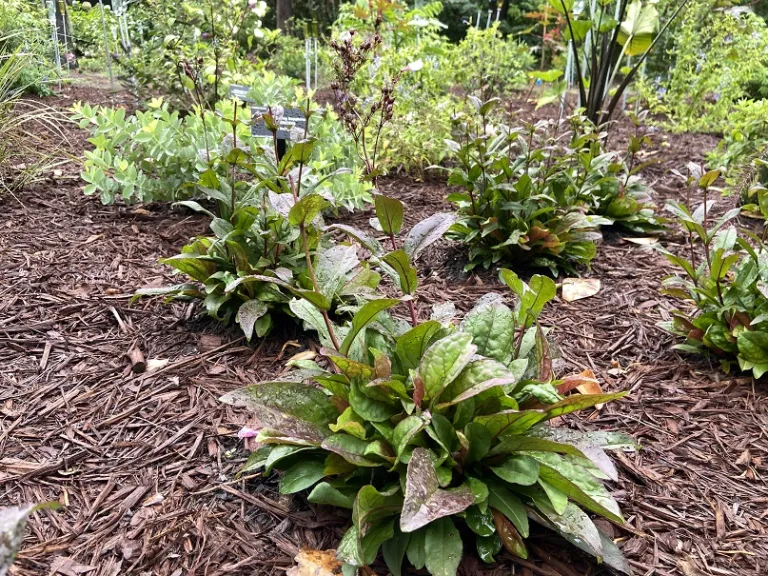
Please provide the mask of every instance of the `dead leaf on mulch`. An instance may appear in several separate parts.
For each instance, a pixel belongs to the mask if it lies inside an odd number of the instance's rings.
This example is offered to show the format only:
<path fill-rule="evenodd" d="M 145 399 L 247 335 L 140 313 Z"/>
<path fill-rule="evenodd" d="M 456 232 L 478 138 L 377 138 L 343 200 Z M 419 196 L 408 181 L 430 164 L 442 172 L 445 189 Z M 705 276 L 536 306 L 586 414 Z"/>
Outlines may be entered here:
<path fill-rule="evenodd" d="M 601 283 L 599 279 L 589 278 L 590 279 L 580 278 L 567 278 L 563 281 L 562 288 L 562 298 L 567 302 L 571 302 L 593 296 L 599 292 L 601 287 Z"/>
<path fill-rule="evenodd" d="M 336 576 L 341 574 L 342 567 L 342 563 L 336 559 L 336 550 L 319 550 L 304 548 L 298 554 L 295 558 L 297 564 L 286 572 L 286 576 Z"/>
<path fill-rule="evenodd" d="M 624 237 L 623 240 L 634 244 L 646 246 L 651 246 L 657 244 L 659 241 L 659 239 L 655 237 Z"/>

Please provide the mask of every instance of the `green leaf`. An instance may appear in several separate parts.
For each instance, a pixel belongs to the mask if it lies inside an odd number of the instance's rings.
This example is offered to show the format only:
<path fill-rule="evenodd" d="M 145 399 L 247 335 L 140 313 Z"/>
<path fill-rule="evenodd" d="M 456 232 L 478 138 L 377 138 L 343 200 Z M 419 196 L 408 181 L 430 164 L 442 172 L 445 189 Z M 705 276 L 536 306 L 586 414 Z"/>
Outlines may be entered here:
<path fill-rule="evenodd" d="M 307 498 L 309 502 L 316 504 L 334 506 L 344 508 L 352 509 L 355 499 L 354 493 L 346 494 L 337 488 L 326 482 L 321 482 L 315 486 Z"/>
<path fill-rule="evenodd" d="M 624 54 L 631 56 L 638 56 L 650 49 L 659 20 L 658 12 L 652 3 L 643 4 L 642 0 L 632 0 L 626 10 L 626 19 L 621 23 L 617 40 L 620 45 L 624 47 Z"/>
<path fill-rule="evenodd" d="M 330 424 L 329 427 L 335 433 L 344 432 L 364 441 L 366 437 L 365 421 L 353 411 L 351 407 L 347 407 L 343 413 L 338 418 L 336 424 Z"/>
<path fill-rule="evenodd" d="M 456 221 L 456 216 L 451 213 L 436 213 L 415 225 L 409 232 L 404 243 L 404 250 L 410 258 L 416 259 L 420 252 L 441 238 Z"/>
<path fill-rule="evenodd" d="M 539 475 L 539 464 L 535 459 L 527 455 L 511 455 L 504 459 L 500 465 L 491 467 L 492 471 L 498 476 L 509 483 L 527 486 L 533 485 L 537 482 Z"/>
<path fill-rule="evenodd" d="M 470 506 L 466 511 L 465 519 L 467 524 L 474 533 L 478 535 L 488 537 L 495 533 L 495 528 L 492 514 L 489 509 L 483 512 L 478 506 Z"/>
<path fill-rule="evenodd" d="M 737 343 L 740 356 L 751 363 L 758 364 L 768 363 L 768 333 L 760 331 L 741 331 L 737 338 Z"/>
<path fill-rule="evenodd" d="M 414 369 L 418 366 L 426 350 L 431 343 L 432 337 L 441 329 L 441 325 L 437 321 L 432 320 L 421 323 L 396 339 L 396 353 L 402 364 L 405 370 Z"/>
<path fill-rule="evenodd" d="M 438 477 L 428 449 L 421 448 L 415 448 L 407 467 L 406 479 L 405 498 L 400 519 L 400 530 L 405 533 L 414 531 L 442 517 L 457 514 L 473 504 L 475 498 L 468 486 L 464 484 L 457 488 L 446 490 L 439 489 Z"/>
<path fill-rule="evenodd" d="M 526 510 L 521 500 L 510 491 L 499 483 L 495 482 L 488 482 L 489 492 L 488 503 L 490 507 L 499 511 L 511 521 L 523 538 L 527 538 L 529 534 L 529 524 Z"/>
<path fill-rule="evenodd" d="M 376 375 L 374 368 L 365 364 L 352 360 L 343 356 L 339 356 L 334 354 L 328 354 L 327 356 L 336 367 L 348 378 L 360 378 L 366 380 L 374 379 Z"/>
<path fill-rule="evenodd" d="M 430 420 L 426 414 L 422 414 L 409 416 L 401 421 L 395 426 L 391 442 L 398 458 L 402 455 L 405 449 L 418 434 L 429 424 Z"/>
<path fill-rule="evenodd" d="M 340 350 L 341 354 L 347 355 L 352 344 L 355 339 L 365 327 L 377 317 L 379 313 L 399 303 L 399 299 L 376 299 L 368 302 L 360 308 L 352 319 L 351 328 L 342 342 Z"/>
<path fill-rule="evenodd" d="M 626 396 L 626 392 L 605 394 L 575 394 L 549 406 L 544 410 L 506 410 L 490 415 L 477 416 L 474 420 L 486 426 L 494 437 L 505 435 L 521 434 L 540 422 L 607 402 Z"/>
<path fill-rule="evenodd" d="M 498 535 L 494 531 L 493 535 L 486 537 L 476 537 L 476 543 L 478 554 L 482 561 L 489 564 L 494 562 L 494 556 L 500 552 L 502 548 L 502 543 Z"/>
<path fill-rule="evenodd" d="M 440 518 L 429 525 L 426 530 L 425 539 L 426 568 L 432 576 L 455 576 L 462 556 L 462 541 L 458 531 L 450 518 Z"/>
<path fill-rule="evenodd" d="M 423 569 L 426 563 L 426 552 L 425 547 L 426 529 L 421 529 L 410 533 L 410 540 L 406 551 L 408 560 L 413 567 L 418 570 Z"/>
<path fill-rule="evenodd" d="M 353 521 L 358 530 L 358 534 L 363 537 L 382 520 L 399 513 L 403 503 L 403 496 L 399 493 L 379 492 L 373 485 L 366 485 L 360 489 L 355 500 L 353 511 Z"/>
<path fill-rule="evenodd" d="M 544 480 L 539 478 L 538 483 L 546 494 L 553 508 L 557 514 L 563 514 L 567 508 L 568 502 L 568 495 Z"/>
<path fill-rule="evenodd" d="M 403 249 L 399 249 L 385 255 L 382 259 L 386 264 L 388 264 L 395 273 L 400 288 L 404 294 L 413 294 L 418 286 L 417 270 L 411 265 L 409 257 Z"/>
<path fill-rule="evenodd" d="M 364 420 L 371 422 L 384 422 L 396 414 L 397 410 L 395 406 L 369 397 L 362 392 L 359 385 L 353 380 L 350 387 L 349 400 L 350 404 L 355 412 L 361 416 Z"/>
<path fill-rule="evenodd" d="M 425 385 L 425 399 L 431 399 L 436 402 L 445 388 L 455 380 L 468 363 L 477 350 L 476 346 L 472 343 L 472 337 L 470 333 L 456 332 L 431 345 L 424 354 L 418 369 Z"/>
<path fill-rule="evenodd" d="M 364 457 L 365 452 L 369 442 L 344 433 L 336 433 L 324 439 L 321 446 L 325 450 L 335 453 L 342 457 L 347 461 L 357 466 L 366 467 L 377 467 L 383 464 L 370 460 Z"/>
<path fill-rule="evenodd" d="M 561 459 L 555 460 L 556 455 L 549 453 L 532 453 L 540 462 L 540 479 L 567 495 L 570 499 L 584 507 L 615 522 L 624 523 L 618 506 L 599 480 L 594 477 L 584 468 Z"/>
<path fill-rule="evenodd" d="M 411 534 L 404 534 L 395 529 L 395 536 L 382 544 L 382 555 L 389 570 L 393 576 L 402 576 L 402 564 L 411 538 Z"/>
<path fill-rule="evenodd" d="M 701 188 L 708 188 L 717 181 L 721 174 L 721 170 L 711 170 L 702 175 L 698 183 Z M 640 1 L 636 0 L 634 1 Z"/>
<path fill-rule="evenodd" d="M 471 310 L 465 317 L 462 323 L 462 330 L 471 334 L 478 354 L 497 360 L 503 364 L 507 364 L 512 358 L 514 347 L 515 325 L 515 318 L 511 309 L 498 300 L 493 302 L 480 304 Z"/>
<path fill-rule="evenodd" d="M 550 524 L 549 527 L 561 534 L 567 539 L 600 560 L 603 555 L 603 545 L 599 531 L 586 513 L 573 503 L 567 503 L 562 514 L 558 514 L 552 509 L 545 506 L 536 508 Z"/>
<path fill-rule="evenodd" d="M 358 548 L 358 532 L 357 528 L 354 524 L 346 532 L 337 546 L 336 555 L 339 560 L 348 564 L 358 567 L 364 565 L 361 555 Z"/>
<path fill-rule="evenodd" d="M 466 459 L 467 463 L 477 462 L 487 455 L 491 445 L 492 439 L 491 435 L 486 427 L 481 424 L 474 422 L 470 422 L 464 429 L 466 437 L 469 442 L 469 447 Z"/>
<path fill-rule="evenodd" d="M 563 71 L 559 69 L 554 69 L 546 71 L 530 71 L 526 73 L 530 78 L 543 80 L 541 82 L 553 82 L 563 76 Z"/>
<path fill-rule="evenodd" d="M 272 447 L 264 464 L 265 474 L 269 474 L 274 467 L 298 453 L 307 451 L 313 449 L 309 447 L 288 445 L 277 445 Z"/>
<path fill-rule="evenodd" d="M 197 255 L 185 253 L 181 253 L 168 258 L 163 258 L 159 260 L 160 263 L 168 265 L 198 281 L 203 282 L 207 281 L 210 276 L 217 271 L 217 264 L 208 260 L 202 260 Z"/>
<path fill-rule="evenodd" d="M 237 279 L 226 286 L 225 293 L 233 292 L 236 287 L 245 282 L 254 282 L 254 281 L 271 283 L 287 290 L 293 294 L 308 301 L 321 310 L 329 310 L 331 306 L 331 302 L 323 294 L 315 292 L 311 290 L 300 289 L 278 278 L 264 275 L 249 275 Z"/>
<path fill-rule="evenodd" d="M 243 303 L 238 310 L 236 317 L 236 321 L 241 327 L 248 341 L 250 341 L 253 334 L 254 326 L 257 320 L 269 312 L 267 304 L 259 300 L 253 299 Z"/>
<path fill-rule="evenodd" d="M 376 215 L 384 233 L 392 235 L 398 234 L 402 228 L 404 212 L 403 204 L 399 200 L 379 194 L 375 194 L 374 201 Z"/>
<path fill-rule="evenodd" d="M 288 218 L 290 225 L 298 226 L 313 221 L 318 214 L 329 205 L 328 201 L 317 193 L 312 193 L 304 196 L 295 204 L 291 208 L 289 212 Z"/>
<path fill-rule="evenodd" d="M 292 494 L 308 488 L 316 483 L 325 476 L 324 469 L 324 464 L 322 460 L 306 460 L 298 462 L 286 470 L 285 475 L 281 479 L 279 485 L 280 494 Z"/>
<path fill-rule="evenodd" d="M 319 289 L 325 298 L 330 302 L 336 294 L 340 292 L 346 281 L 346 275 L 357 267 L 359 263 L 356 246 L 335 245 L 325 250 L 319 251 L 315 259 L 315 274 Z"/>

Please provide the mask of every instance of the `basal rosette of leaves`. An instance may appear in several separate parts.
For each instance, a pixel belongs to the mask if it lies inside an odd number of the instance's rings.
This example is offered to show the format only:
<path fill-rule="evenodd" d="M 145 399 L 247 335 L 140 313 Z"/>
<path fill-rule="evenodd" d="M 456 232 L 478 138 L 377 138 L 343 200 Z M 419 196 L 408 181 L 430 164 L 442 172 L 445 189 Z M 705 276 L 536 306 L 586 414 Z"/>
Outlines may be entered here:
<path fill-rule="evenodd" d="M 305 354 L 289 363 L 294 368 L 279 379 L 250 386 L 225 395 L 221 401 L 249 409 L 260 424 L 256 439 L 262 446 L 251 455 L 242 472 L 284 470 L 279 491 L 290 494 L 309 490 L 308 501 L 350 509 L 353 523 L 337 547 L 337 557 L 348 565 L 346 574 L 373 563 L 380 551 L 392 575 L 401 575 L 404 561 L 435 576 L 454 576 L 463 555 L 474 551 L 488 563 L 503 549 L 524 559 L 531 520 L 553 530 L 618 571 L 630 571 L 616 545 L 590 520 L 589 511 L 622 524 L 620 509 L 602 482 L 618 475 L 605 450 L 634 448 L 632 437 L 605 432 L 583 433 L 546 424 L 553 418 L 619 398 L 625 394 L 562 395 L 583 381 L 581 376 L 554 381 L 545 335 L 535 321 L 545 303 L 556 295 L 554 281 L 536 274 L 527 285 L 507 269 L 500 276 L 518 297 L 514 310 L 497 295 L 488 295 L 455 327 L 449 305 L 436 307 L 431 320 L 413 325 L 398 322 L 387 312 L 399 299 L 377 299 L 364 304 L 346 326 L 344 341 L 338 350 L 322 349 L 319 356 Z M 255 428 L 247 427 L 243 434 L 256 434 Z"/>
<path fill-rule="evenodd" d="M 276 158 L 276 135 L 282 108 L 275 107 L 263 115 L 263 121 L 275 137 L 268 143 L 258 144 L 234 137 L 234 132 L 248 127 L 248 119 L 228 118 L 226 124 L 232 132 L 228 146 L 192 187 L 218 203 L 220 217 L 192 199 L 178 203 L 211 218 L 210 228 L 214 235 L 198 237 L 182 249 L 181 253 L 161 261 L 190 278 L 193 282 L 160 288 L 147 288 L 138 290 L 135 297 L 165 295 L 172 299 L 202 299 L 207 314 L 222 322 L 237 321 L 248 339 L 265 336 L 274 326 L 274 313 L 302 318 L 300 306 L 290 300 L 294 296 L 312 304 L 329 321 L 328 313 L 369 298 L 379 284 L 380 275 L 361 263 L 354 246 L 335 243 L 325 231 L 321 212 L 338 207 L 328 183 L 340 176 L 350 175 L 349 169 L 321 172 L 313 167 L 327 168 L 327 162 L 313 158 L 317 138 L 305 131 L 278 162 Z M 318 109 L 308 100 L 304 112 L 309 127 Z"/>
<path fill-rule="evenodd" d="M 648 189 L 637 174 L 641 166 L 630 166 L 618 154 L 602 150 L 602 135 L 584 117 L 574 116 L 566 123 L 546 121 L 510 129 L 510 122 L 496 124 L 491 119 L 491 112 L 498 103 L 496 98 L 483 103 L 473 98 L 476 114 L 459 118 L 454 139 L 447 142 L 458 163 L 451 172 L 448 183 L 460 189 L 446 198 L 457 205 L 459 220 L 451 230 L 451 236 L 469 246 L 469 262 L 464 269 L 470 270 L 479 265 L 487 268 L 498 263 L 523 262 L 527 265 L 549 268 L 554 275 L 560 269 L 573 272 L 580 266 L 589 264 L 596 253 L 595 242 L 601 239 L 600 227 L 615 224 L 633 231 L 659 230 L 663 224 L 655 217 Z M 632 136 L 630 152 L 641 145 L 642 138 Z"/>
<path fill-rule="evenodd" d="M 762 238 L 750 233 L 740 237 L 735 226 L 729 226 L 729 222 L 739 214 L 740 208 L 730 209 L 722 216 L 714 218 L 710 215 L 716 204 L 706 194 L 720 175 L 719 171 L 704 172 L 699 168 L 688 181 L 689 186 L 700 186 L 704 191 L 704 203 L 692 211 L 684 203 L 669 203 L 666 208 L 680 223 L 688 235 L 690 252 L 688 256 L 660 249 L 667 259 L 681 269 L 683 273 L 665 278 L 662 293 L 682 300 L 687 306 L 672 312 L 672 320 L 661 324 L 667 331 L 686 339 L 685 343 L 676 345 L 676 349 L 687 352 L 706 355 L 718 360 L 723 370 L 728 373 L 737 368 L 752 373 L 756 379 L 768 372 L 768 254 Z M 695 248 L 697 244 L 704 249 L 703 257 Z"/>

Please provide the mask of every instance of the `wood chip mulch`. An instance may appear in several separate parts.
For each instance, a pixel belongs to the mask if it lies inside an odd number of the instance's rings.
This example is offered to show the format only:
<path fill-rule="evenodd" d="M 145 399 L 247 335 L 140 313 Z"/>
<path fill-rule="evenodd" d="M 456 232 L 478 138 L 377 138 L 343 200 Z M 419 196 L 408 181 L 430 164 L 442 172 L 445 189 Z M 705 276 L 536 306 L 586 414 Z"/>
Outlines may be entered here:
<path fill-rule="evenodd" d="M 130 299 L 136 288 L 175 281 L 157 259 L 175 253 L 189 237 L 205 232 L 206 221 L 166 206 L 108 207 L 82 195 L 75 165 L 69 164 L 60 175 L 11 197 L 0 198 L 0 506 L 54 500 L 63 504 L 58 511 L 38 511 L 30 521 L 24 547 L 11 573 L 20 576 L 51 574 L 96 576 L 282 574 L 300 546 L 332 548 L 345 528 L 345 514 L 278 495 L 274 478 L 235 477 L 247 454 L 235 435 L 248 416 L 216 402 L 228 390 L 277 374 L 284 358 L 308 346 L 308 338 L 291 327 L 261 342 L 246 343 L 235 330 L 198 317 L 199 309 L 182 303 Z M 629 398 L 568 419 L 569 426 L 630 432 L 643 447 L 638 453 L 616 455 L 622 479 L 613 488 L 629 523 L 624 528 L 601 523 L 616 538 L 637 574 L 687 576 L 767 575 L 768 569 L 768 384 L 718 372 L 718 367 L 671 351 L 674 340 L 655 326 L 677 304 L 658 294 L 659 281 L 672 270 L 656 252 L 609 232 L 587 276 L 602 280 L 598 295 L 569 304 L 558 298 L 544 316 L 558 344 L 562 373 L 590 368 L 608 391 L 630 390 Z M 502 291 L 493 273 L 461 274 L 461 252 L 445 241 L 422 258 L 420 295 L 423 314 L 431 303 L 450 299 L 464 312 L 487 290 Z M 462 565 L 463 574 L 578 575 L 604 573 L 604 569 L 542 532 L 532 539 L 532 558 L 522 563 L 507 558 L 491 569 L 469 556 Z M 680 193 L 665 171 L 693 159 L 701 160 L 714 138 L 658 134 L 670 144 L 658 149 L 662 163 L 648 172 L 664 199 Z M 392 178 L 381 187 L 409 204 L 409 221 L 444 208 L 445 184 Z M 148 367 L 144 373 L 132 373 L 128 354 L 139 348 Z M 69 100 L 98 96 L 68 86 Z M 673 233 L 661 242 L 678 250 L 683 241 Z M 78 154 L 83 141 L 73 130 L 73 153 Z M 351 218 L 362 223 L 367 213 Z"/>

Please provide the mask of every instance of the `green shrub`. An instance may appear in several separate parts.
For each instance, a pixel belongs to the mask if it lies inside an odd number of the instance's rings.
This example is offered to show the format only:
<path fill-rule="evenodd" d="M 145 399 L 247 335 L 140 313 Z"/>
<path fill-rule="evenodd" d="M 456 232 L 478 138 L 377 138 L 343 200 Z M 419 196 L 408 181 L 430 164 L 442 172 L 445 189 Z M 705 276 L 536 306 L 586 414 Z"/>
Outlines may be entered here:
<path fill-rule="evenodd" d="M 236 115 L 233 101 L 220 101 L 215 111 L 199 110 L 183 117 L 160 98 L 151 102 L 149 110 L 127 117 L 123 108 L 93 107 L 87 104 L 76 104 L 73 117 L 84 128 L 90 128 L 92 137 L 88 140 L 96 149 L 87 152 L 82 177 L 86 182 L 84 193 L 90 195 L 98 192 L 103 203 L 112 204 L 119 195 L 125 202 L 145 202 L 175 200 L 198 196 L 209 197 L 213 175 L 220 186 L 231 167 L 221 160 L 231 152 L 232 129 L 229 120 Z M 319 185 L 323 193 L 333 197 L 336 205 L 352 210 L 362 208 L 370 199 L 370 185 L 359 181 L 360 168 L 354 161 L 354 146 L 331 110 L 312 116 L 312 130 L 322 139 L 308 160 L 306 174 L 321 180 L 335 171 L 346 169 L 349 174 L 339 174 L 339 182 L 322 181 Z M 288 106 L 296 101 L 296 91 L 293 81 L 267 73 L 254 84 L 250 94 L 254 99 L 267 105 Z M 242 108 L 238 113 L 237 141 L 251 153 L 256 153 L 268 139 L 253 137 L 247 124 L 250 120 L 250 108 Z M 195 185 L 203 180 L 209 183 L 204 186 Z"/>
<path fill-rule="evenodd" d="M 493 96 L 503 96 L 526 85 L 527 81 L 526 72 L 534 67 L 534 58 L 528 46 L 510 37 L 503 37 L 499 31 L 499 24 L 495 23 L 488 29 L 469 28 L 465 38 L 454 47 L 448 64 L 453 72 L 455 85 L 467 94 L 473 94 L 485 101 Z"/>
<path fill-rule="evenodd" d="M 67 12 L 72 30 L 74 47 L 79 68 L 85 70 L 103 71 L 105 67 L 105 62 L 107 51 L 110 55 L 119 52 L 118 45 L 113 36 L 112 31 L 116 29 L 118 25 L 117 18 L 109 6 L 105 6 L 104 15 L 108 30 L 108 47 L 105 53 L 104 32 L 101 17 L 101 13 L 98 8 L 94 9 L 86 3 L 76 2 L 69 7 Z"/>
<path fill-rule="evenodd" d="M 647 80 L 641 84 L 641 93 L 649 105 L 651 112 L 668 115 L 671 127 L 679 131 L 693 131 L 718 132 L 729 128 L 732 113 L 738 101 L 748 95 L 751 85 L 766 75 L 768 43 L 768 27 L 764 20 L 750 13 L 736 14 L 714 10 L 711 2 L 691 2 L 684 12 L 680 25 L 672 38 L 674 43 L 671 49 L 673 60 L 668 78 L 651 82 Z"/>
<path fill-rule="evenodd" d="M 308 357 L 290 362 L 294 369 L 276 381 L 264 382 L 224 395 L 223 402 L 251 409 L 261 429 L 243 428 L 241 436 L 255 436 L 262 447 L 252 453 L 242 472 L 284 470 L 279 491 L 289 494 L 310 490 L 308 501 L 350 509 L 353 523 L 335 549 L 348 574 L 375 561 L 380 549 L 391 574 L 400 574 L 405 556 L 414 567 L 438 576 L 455 576 L 465 548 L 458 530 L 460 525 L 483 561 L 491 563 L 502 548 L 524 559 L 530 519 L 561 534 L 564 538 L 622 572 L 629 568 L 614 543 L 596 527 L 584 510 L 623 523 L 619 508 L 601 481 L 616 478 L 618 474 L 603 450 L 634 447 L 633 438 L 620 434 L 579 432 L 547 426 L 550 419 L 621 397 L 625 393 L 564 396 L 559 392 L 576 384 L 553 380 L 547 343 L 535 320 L 547 301 L 555 296 L 555 282 L 537 275 L 526 285 L 512 271 L 502 269 L 501 278 L 518 296 L 514 311 L 497 294 L 485 296 L 456 329 L 443 305 L 432 320 L 405 326 L 387 312 L 399 299 L 376 299 L 365 304 L 345 327 L 342 346 L 320 350 L 329 368 Z"/>
<path fill-rule="evenodd" d="M 724 171 L 729 191 L 737 190 L 743 193 L 747 191 L 752 183 L 754 174 L 753 165 L 753 160 L 768 148 L 768 100 L 743 100 L 735 104 L 734 109 L 728 116 L 728 125 L 718 146 L 708 156 L 708 163 Z"/>
<path fill-rule="evenodd" d="M 708 198 L 708 192 L 719 176 L 719 171 L 711 171 L 703 174 L 698 168 L 689 179 L 688 186 L 700 186 L 704 192 L 704 203 L 693 211 L 683 203 L 670 202 L 666 209 L 675 216 L 687 232 L 690 255 L 673 254 L 662 249 L 662 253 L 685 273 L 664 279 L 662 293 L 681 299 L 687 304 L 684 309 L 672 311 L 672 321 L 662 323 L 662 327 L 687 341 L 674 347 L 679 350 L 707 355 L 717 359 L 725 372 L 731 372 L 736 367 L 744 371 L 751 371 L 756 379 L 768 371 L 768 253 L 761 238 L 750 234 L 751 245 L 746 238 L 740 238 L 735 227 L 729 227 L 728 223 L 740 213 L 738 208 L 729 210 L 722 216 L 713 219 L 711 214 L 716 202 Z M 703 247 L 704 257 L 699 257 L 696 243 Z"/>
<path fill-rule="evenodd" d="M 263 68 L 263 64 L 248 57 L 248 53 L 257 48 L 260 42 L 266 44 L 271 33 L 262 28 L 262 19 L 267 9 L 266 4 L 261 0 L 252 5 L 248 0 L 207 0 L 203 2 L 159 0 L 142 12 L 144 29 L 142 38 L 128 55 L 121 55 L 120 64 L 125 82 L 132 91 L 145 100 L 160 94 L 176 109 L 191 110 L 195 104 L 211 107 L 219 100 L 226 97 L 229 84 L 250 84 Z"/>
<path fill-rule="evenodd" d="M 54 63 L 54 47 L 51 37 L 51 30 L 47 10 L 38 2 L 30 2 L 26 0 L 3 0 L 0 4 L 0 55 L 6 57 L 17 52 L 26 60 L 25 65 L 16 78 L 13 88 L 20 88 L 43 95 L 48 95 L 52 93 L 48 85 L 58 76 Z"/>
<path fill-rule="evenodd" d="M 451 230 L 451 235 L 469 246 L 468 271 L 481 264 L 487 268 L 498 263 L 522 262 L 530 266 L 548 267 L 556 276 L 558 269 L 574 271 L 578 266 L 588 264 L 596 254 L 595 242 L 602 238 L 598 227 L 615 223 L 633 231 L 658 230 L 662 225 L 654 216 L 648 188 L 636 174 L 640 167 L 628 165 L 616 154 L 603 152 L 599 134 L 585 118 L 577 116 L 569 120 L 570 128 L 555 121 L 544 121 L 515 128 L 509 122 L 494 124 L 489 116 L 497 99 L 483 104 L 476 100 L 477 116 L 468 116 L 458 125 L 455 141 L 449 142 L 458 162 L 447 182 L 461 189 L 447 197 L 458 206 L 459 221 Z M 643 137 L 631 136 L 631 150 L 639 150 Z"/>

